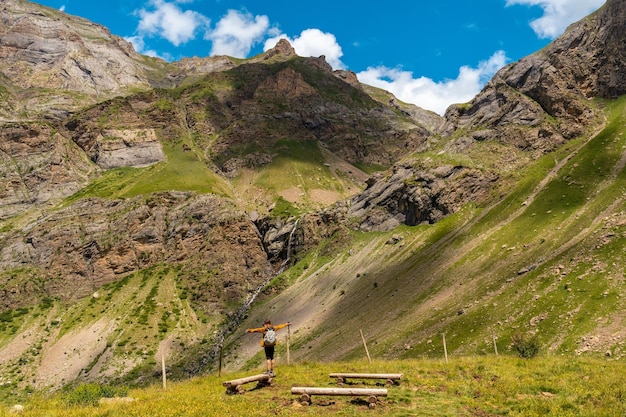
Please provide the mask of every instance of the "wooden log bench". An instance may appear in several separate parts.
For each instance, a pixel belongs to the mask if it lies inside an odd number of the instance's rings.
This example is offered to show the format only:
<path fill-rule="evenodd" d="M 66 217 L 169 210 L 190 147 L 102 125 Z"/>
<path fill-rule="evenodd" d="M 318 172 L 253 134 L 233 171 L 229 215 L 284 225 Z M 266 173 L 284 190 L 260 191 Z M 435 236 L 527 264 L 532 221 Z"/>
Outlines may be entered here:
<path fill-rule="evenodd" d="M 384 379 L 387 385 L 392 385 L 397 384 L 402 377 L 402 373 L 332 373 L 328 375 L 332 378 L 336 378 L 337 382 L 340 384 L 346 383 L 348 379 Z"/>
<path fill-rule="evenodd" d="M 315 395 L 334 396 L 357 396 L 366 397 L 370 408 L 374 408 L 378 402 L 378 397 L 386 397 L 388 393 L 387 389 L 377 388 L 344 388 L 322 387 L 292 387 L 291 392 L 295 395 L 300 395 L 300 400 L 303 405 L 311 405 L 311 396 Z"/>
<path fill-rule="evenodd" d="M 271 386 L 273 382 L 273 377 L 267 374 L 260 374 L 251 376 L 233 380 L 223 382 L 223 386 L 227 387 L 226 394 L 234 394 L 243 393 L 244 391 L 243 385 L 252 382 L 257 382 L 257 389 L 266 386 Z"/>

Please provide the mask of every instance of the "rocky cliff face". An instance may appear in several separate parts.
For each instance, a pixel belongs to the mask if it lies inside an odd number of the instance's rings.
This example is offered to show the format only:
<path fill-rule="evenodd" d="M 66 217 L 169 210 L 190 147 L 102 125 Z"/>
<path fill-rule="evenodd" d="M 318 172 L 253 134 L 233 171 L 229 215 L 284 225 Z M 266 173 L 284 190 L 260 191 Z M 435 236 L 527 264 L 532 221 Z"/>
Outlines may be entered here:
<path fill-rule="evenodd" d="M 90 294 L 105 284 L 113 282 L 131 272 L 151 267 L 159 263 L 181 264 L 184 269 L 212 272 L 225 280 L 223 292 L 197 294 L 205 300 L 201 305 L 222 305 L 224 301 L 242 299 L 250 288 L 256 288 L 270 277 L 272 272 L 257 229 L 247 216 L 229 201 L 216 196 L 195 196 L 184 193 L 165 193 L 152 196 L 148 201 L 142 198 L 110 201 L 98 199 L 86 199 L 65 209 L 57 211 L 29 225 L 19 239 L 4 239 L 0 252 L 0 268 L 4 271 L 17 271 L 26 264 L 31 267 L 21 273 L 17 272 L 2 279 L 2 310 L 35 303 L 42 294 L 65 300 L 75 300 Z"/>
<path fill-rule="evenodd" d="M 434 223 L 446 216 L 457 211 L 468 201 L 481 202 L 486 200 L 490 191 L 494 188 L 499 177 L 494 173 L 462 166 L 442 165 L 436 168 L 421 167 L 416 161 L 408 160 L 402 164 L 396 164 L 389 174 L 372 176 L 368 181 L 368 187 L 361 193 L 353 198 L 347 213 L 348 217 L 358 219 L 358 228 L 365 231 L 389 231 L 401 224 L 412 226 L 423 223 Z"/>
<path fill-rule="evenodd" d="M 59 11 L 47 8 L 22 0 L 8 0 L 3 2 L 0 11 L 0 70 L 10 82 L 9 86 L 14 95 L 13 117 L 63 117 L 66 112 L 87 104 L 123 93 L 130 87 L 145 88 L 150 86 L 148 59 L 140 56 L 133 49 L 131 44 L 116 36 L 111 35 L 108 29 L 86 20 L 69 16 Z"/>
<path fill-rule="evenodd" d="M 620 0 L 609 0 L 602 8 L 592 15 L 570 26 L 563 35 L 542 50 L 504 68 L 495 75 L 482 92 L 467 105 L 450 106 L 446 114 L 446 123 L 442 131 L 449 135 L 460 129 L 472 131 L 482 127 L 475 140 L 492 139 L 511 144 L 520 149 L 529 149 L 541 154 L 582 133 L 596 115 L 593 104 L 587 100 L 594 98 L 614 98 L 625 93 L 626 77 L 626 51 L 623 36 L 626 9 Z M 556 119 L 556 123 L 547 123 L 550 118 Z"/>
<path fill-rule="evenodd" d="M 50 124 L 31 122 L 17 122 L 15 123 L 4 123 L 0 129 L 0 174 L 2 178 L 0 185 L 0 220 L 7 220 L 36 208 L 42 208 L 51 201 L 56 201 L 73 193 L 85 186 L 97 170 L 75 143 L 62 136 Z"/>
<path fill-rule="evenodd" d="M 494 160 L 488 165 L 484 163 L 487 158 L 477 162 L 478 166 L 456 166 L 448 170 L 443 166 L 424 167 L 422 163 L 414 165 L 410 162 L 397 165 L 390 174 L 372 177 L 364 193 L 355 198 L 351 215 L 361 219 L 361 227 L 367 230 L 376 229 L 388 230 L 399 223 L 432 222 L 444 215 L 456 211 L 465 201 L 484 202 L 493 188 L 506 176 L 527 162 L 554 150 L 569 140 L 588 132 L 600 123 L 601 113 L 592 98 L 613 98 L 626 93 L 626 46 L 624 34 L 626 8 L 621 0 L 609 0 L 604 6 L 592 15 L 570 26 L 564 34 L 544 49 L 500 70 L 478 95 L 468 104 L 453 105 L 446 111 L 444 123 L 437 130 L 450 140 L 444 146 L 446 154 L 470 156 L 479 149 L 491 146 Z"/>
<path fill-rule="evenodd" d="M 425 147 L 434 125 L 433 114 L 398 110 L 413 108 L 395 103 L 374 101 L 361 87 L 352 73 L 333 71 L 323 58 L 299 58 L 286 40 L 272 50 L 240 66 L 227 57 L 195 58 L 168 65 L 136 55 L 128 43 L 109 34 L 105 28 L 31 3 L 13 0 L 4 3 L 0 14 L 5 30 L 0 36 L 1 69 L 13 98 L 31 92 L 43 112 L 37 121 L 5 121 L 0 132 L 3 182 L 0 191 L 0 219 L 6 222 L 1 235 L 2 269 L 10 272 L 2 278 L 5 309 L 34 303 L 46 294 L 66 300 L 87 295 L 100 286 L 161 262 L 186 263 L 200 254 L 211 255 L 195 262 L 230 284 L 222 303 L 240 302 L 252 290 L 277 272 L 290 255 L 288 240 L 293 240 L 293 251 L 310 248 L 342 226 L 330 223 L 334 215 L 302 219 L 297 229 L 293 220 L 265 216 L 275 203 L 273 196 L 261 199 L 266 206 L 253 208 L 264 216 L 247 217 L 238 201 L 247 199 L 233 186 L 220 197 L 193 197 L 188 194 L 109 201 L 97 198 L 81 200 L 60 209 L 55 205 L 114 168 L 139 168 L 168 161 L 165 148 L 196 158 L 225 183 L 236 180 L 246 170 L 258 170 L 272 163 L 279 140 L 314 143 L 333 161 L 341 161 L 341 175 L 350 177 L 355 164 L 388 166 L 407 152 Z M 240 271 L 233 251 L 244 241 L 251 241 L 250 259 L 242 259 L 248 272 Z M 150 90 L 150 85 L 169 82 L 173 86 L 186 78 L 185 86 Z M 25 114 L 14 108 L 8 119 L 36 116 L 31 106 Z M 167 71 L 160 81 L 148 75 L 156 67 Z M 218 231 L 226 237 L 223 246 L 210 237 Z M 336 173 L 335 162 L 319 163 L 320 167 Z M 177 234 L 193 229 L 191 240 Z M 144 89 L 142 93 L 128 94 L 129 87 Z M 62 105 L 51 104 L 60 97 L 68 98 Z M 198 212 L 198 207 L 208 207 L 206 212 Z"/>

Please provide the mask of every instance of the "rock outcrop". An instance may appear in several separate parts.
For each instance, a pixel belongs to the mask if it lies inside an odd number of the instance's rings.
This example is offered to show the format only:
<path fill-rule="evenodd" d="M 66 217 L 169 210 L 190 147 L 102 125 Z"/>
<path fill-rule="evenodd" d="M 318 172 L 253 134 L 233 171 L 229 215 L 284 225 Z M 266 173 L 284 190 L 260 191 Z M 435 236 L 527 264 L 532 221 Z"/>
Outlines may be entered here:
<path fill-rule="evenodd" d="M 30 117 L 48 117 L 56 119 L 65 116 L 68 112 L 90 103 L 124 93 L 130 88 L 148 88 L 151 84 L 148 75 L 150 68 L 146 65 L 148 61 L 134 51 L 130 43 L 110 33 L 108 29 L 98 24 L 23 0 L 8 0 L 1 3 L 0 16 L 2 31 L 0 35 L 0 71 L 10 82 L 11 89 L 16 96 L 14 114 L 21 114 Z M 156 62 L 154 68 L 163 64 Z"/>
<path fill-rule="evenodd" d="M 85 186 L 98 170 L 88 159 L 85 154 L 75 143 L 59 134 L 53 127 L 45 123 L 35 123 L 17 122 L 15 123 L 5 123 L 0 129 L 0 175 L 2 179 L 0 183 L 0 220 L 5 220 L 30 210 L 34 207 L 44 207 L 50 200 L 54 201 L 72 194 Z"/>
<path fill-rule="evenodd" d="M 129 273 L 160 263 L 181 264 L 183 268 L 212 272 L 230 285 L 223 290 L 208 294 L 196 294 L 200 306 L 223 305 L 224 301 L 241 300 L 250 287 L 254 288 L 271 277 L 272 269 L 254 223 L 228 200 L 212 195 L 197 196 L 187 193 L 172 192 L 153 195 L 148 201 L 142 198 L 119 200 L 88 199 L 41 218 L 21 234 L 4 234 L 0 251 L 0 270 L 18 270 L 28 264 L 30 269 L 3 278 L 0 287 L 1 310 L 37 303 L 43 293 L 64 300 L 76 299 L 90 294 L 103 285 L 120 279 Z"/>
<path fill-rule="evenodd" d="M 368 187 L 361 193 L 352 199 L 347 215 L 358 220 L 358 228 L 365 231 L 384 231 L 391 230 L 401 224 L 413 226 L 424 223 L 434 223 L 449 214 L 456 212 L 466 203 L 470 201 L 480 203 L 485 201 L 499 177 L 491 172 L 459 166 L 443 165 L 433 169 L 421 167 L 414 160 L 412 164 L 408 162 L 394 166 L 388 175 L 374 175 L 368 181 Z"/>
<path fill-rule="evenodd" d="M 552 151 L 569 140 L 581 135 L 597 124 L 600 115 L 590 98 L 613 98 L 626 93 L 626 48 L 623 36 L 626 8 L 621 0 L 609 0 L 606 5 L 590 16 L 570 26 L 564 34 L 544 49 L 500 70 L 478 95 L 468 104 L 452 105 L 445 114 L 445 121 L 437 131 L 450 139 L 445 151 L 451 155 L 471 155 L 480 144 L 494 141 L 511 151 L 502 150 L 490 157 L 497 160 L 489 167 L 479 169 L 461 166 L 448 169 L 444 166 L 427 167 L 409 162 L 396 164 L 389 175 L 372 177 L 363 193 L 354 198 L 350 214 L 360 219 L 360 228 L 367 230 L 388 230 L 401 223 L 410 224 L 435 221 L 447 214 L 454 212 L 466 202 L 482 202 L 504 174 L 513 171 L 528 161 Z"/>
<path fill-rule="evenodd" d="M 491 139 L 512 145 L 519 149 L 533 151 L 536 156 L 552 150 L 567 140 L 582 134 L 597 116 L 593 104 L 587 100 L 595 97 L 614 98 L 626 92 L 626 48 L 623 38 L 626 10 L 621 0 L 609 0 L 604 6 L 593 14 L 570 26 L 565 33 L 545 48 L 500 70 L 480 93 L 467 105 L 452 105 L 445 114 L 446 122 L 442 129 L 443 134 L 450 135 L 460 129 L 471 131 L 481 128 L 479 140 Z M 553 118 L 557 123 L 548 123 Z"/>

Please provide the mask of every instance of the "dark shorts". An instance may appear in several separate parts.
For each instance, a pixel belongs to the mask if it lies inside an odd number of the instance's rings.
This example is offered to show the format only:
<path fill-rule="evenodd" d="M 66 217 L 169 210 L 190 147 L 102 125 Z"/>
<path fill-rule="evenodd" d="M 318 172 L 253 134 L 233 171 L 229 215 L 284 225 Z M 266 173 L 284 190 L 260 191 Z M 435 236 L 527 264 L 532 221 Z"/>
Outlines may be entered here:
<path fill-rule="evenodd" d="M 274 356 L 275 346 L 264 346 L 266 358 L 268 360 L 270 360 L 274 359 Z"/>

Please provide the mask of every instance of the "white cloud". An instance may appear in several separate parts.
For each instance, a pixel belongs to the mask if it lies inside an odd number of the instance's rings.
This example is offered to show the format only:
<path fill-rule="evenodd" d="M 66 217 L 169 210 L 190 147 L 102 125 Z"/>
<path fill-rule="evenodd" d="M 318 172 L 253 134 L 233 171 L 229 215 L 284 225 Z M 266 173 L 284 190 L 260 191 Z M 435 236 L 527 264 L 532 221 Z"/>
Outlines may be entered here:
<path fill-rule="evenodd" d="M 357 73 L 358 80 L 363 83 L 384 89 L 392 93 L 401 100 L 435 112 L 443 115 L 448 106 L 454 103 L 463 103 L 468 101 L 478 94 L 488 80 L 501 68 L 507 63 L 508 59 L 503 51 L 497 51 L 486 61 L 480 62 L 477 69 L 466 66 L 460 68 L 458 77 L 453 80 L 445 80 L 441 82 L 436 82 L 426 77 L 413 78 L 412 72 L 388 68 L 383 66 L 379 67 L 370 67 L 364 71 Z"/>
<path fill-rule="evenodd" d="M 261 41 L 267 35 L 269 28 L 269 20 L 267 16 L 253 16 L 252 14 L 229 10 L 226 15 L 217 24 L 215 29 L 205 35 L 205 39 L 212 41 L 212 47 L 210 55 L 227 55 L 240 58 L 244 58 L 248 56 L 253 46 Z"/>
<path fill-rule="evenodd" d="M 137 13 L 140 18 L 137 30 L 140 36 L 161 36 L 176 46 L 187 42 L 195 38 L 196 31 L 208 27 L 210 20 L 198 12 L 190 10 L 183 11 L 176 3 L 169 3 L 163 0 L 151 0 L 149 9 L 140 9 Z"/>
<path fill-rule="evenodd" d="M 264 52 L 273 47 L 282 38 L 287 38 L 299 56 L 324 56 L 333 69 L 345 69 L 341 59 L 343 52 L 334 34 L 315 29 L 303 30 L 300 35 L 292 38 L 280 33 L 276 27 L 272 27 L 267 16 L 231 10 L 218 21 L 214 29 L 210 28 L 210 19 L 193 10 L 183 10 L 180 5 L 194 0 L 148 0 L 148 5 L 135 13 L 140 17 L 136 36 L 127 37 L 138 52 L 151 56 L 159 56 L 158 52 L 146 48 L 144 38 L 159 36 L 177 46 L 193 40 L 199 32 L 204 32 L 204 39 L 213 43 L 209 55 L 226 55 L 243 58 L 247 58 L 254 46 L 264 41 Z M 488 60 L 479 64 L 478 68 L 460 67 L 458 77 L 452 80 L 435 81 L 426 77 L 415 78 L 411 72 L 385 67 L 371 67 L 357 74 L 361 81 L 390 91 L 402 100 L 442 114 L 450 104 L 467 101 L 475 96 L 490 77 L 507 62 L 504 52 L 498 51 Z M 606 0 L 506 0 L 506 6 L 520 5 L 541 7 L 544 16 L 529 23 L 539 37 L 554 38 L 561 34 L 568 25 L 582 18 L 604 4 Z M 160 56 L 167 60 L 171 56 Z"/>
<path fill-rule="evenodd" d="M 544 12 L 543 16 L 529 23 L 539 38 L 546 38 L 553 39 L 561 35 L 569 25 L 581 19 L 597 9 L 605 3 L 605 0 L 507 0 L 506 6 L 517 5 L 540 6 Z"/>
<path fill-rule="evenodd" d="M 333 69 L 343 69 L 344 65 L 340 59 L 343 55 L 342 49 L 333 34 L 323 32 L 318 29 L 307 29 L 302 31 L 299 37 L 292 39 L 285 35 L 278 35 L 266 40 L 264 47 L 264 52 L 274 47 L 281 38 L 287 39 L 291 44 L 298 55 L 304 57 L 317 57 L 324 55 L 326 60 Z"/>

